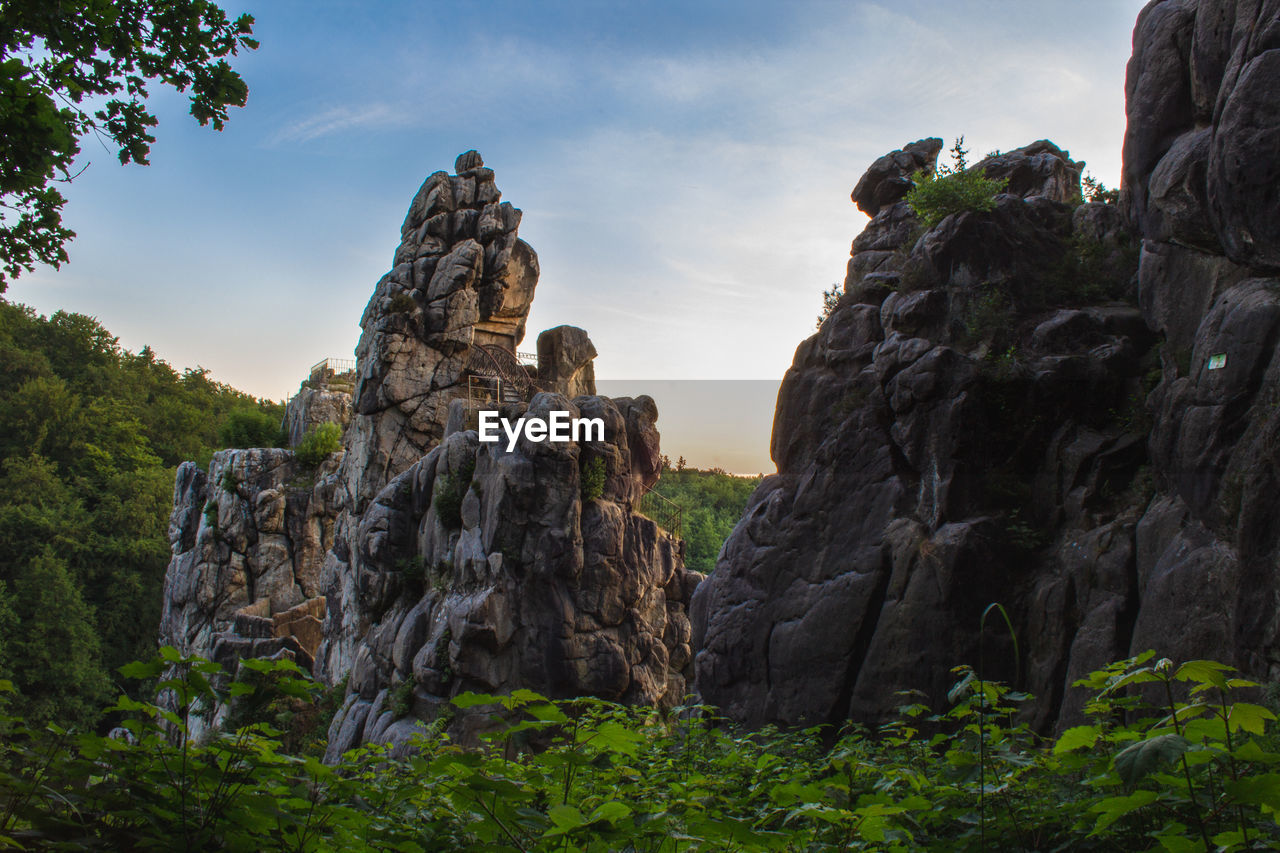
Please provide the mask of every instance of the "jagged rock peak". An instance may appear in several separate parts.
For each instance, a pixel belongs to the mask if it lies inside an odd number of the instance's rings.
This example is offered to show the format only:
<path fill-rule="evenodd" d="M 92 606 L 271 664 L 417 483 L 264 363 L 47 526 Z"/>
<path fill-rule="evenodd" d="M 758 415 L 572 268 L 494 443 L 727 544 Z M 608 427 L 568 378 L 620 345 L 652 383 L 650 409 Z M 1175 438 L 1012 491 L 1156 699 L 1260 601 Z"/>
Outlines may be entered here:
<path fill-rule="evenodd" d="M 918 171 L 931 172 L 936 168 L 937 157 L 943 146 L 941 138 L 927 138 L 909 144 L 877 159 L 860 179 L 852 192 L 851 197 L 859 209 L 873 217 L 884 207 L 903 198 L 912 187 L 910 176 Z"/>
<path fill-rule="evenodd" d="M 885 203 L 854 242 L 845 295 L 814 337 L 801 343 L 779 394 L 773 443 L 779 474 L 764 480 L 693 602 L 697 683 L 703 697 L 745 722 L 834 722 L 891 715 L 900 690 L 920 690 L 939 708 L 956 663 L 976 665 L 980 613 L 993 600 L 1007 607 L 1021 650 L 1021 670 L 988 634 L 984 672 L 1026 688 L 1038 698 L 1032 722 L 1046 729 L 1082 722 L 1084 696 L 1070 685 L 1103 664 L 1151 649 L 1174 660 L 1212 657 L 1268 681 L 1280 674 L 1277 496 L 1280 492 L 1280 226 L 1274 214 L 1280 168 L 1280 52 L 1275 4 L 1227 0 L 1154 0 L 1138 18 L 1127 82 L 1127 116 L 1121 204 L 1078 203 L 1079 162 L 1045 141 L 975 165 L 1010 184 L 987 211 L 957 211 L 926 232 L 904 201 Z M 864 179 L 868 189 L 887 173 L 883 157 Z"/>
<path fill-rule="evenodd" d="M 344 475 L 354 507 L 358 511 L 390 480 L 435 446 L 444 435 L 449 401 L 465 391 L 466 375 L 475 347 L 498 347 L 513 355 L 523 336 L 539 273 L 537 255 L 517 234 L 522 213 L 501 198 L 491 169 L 484 167 L 479 154 L 471 150 L 457 157 L 455 176 L 442 171 L 431 174 L 412 199 L 402 230 L 393 268 L 378 283 L 361 320 L 362 334 L 357 349 L 357 375 Z"/>
<path fill-rule="evenodd" d="M 779 474 L 764 479 L 693 601 L 697 684 L 702 697 L 746 723 L 816 724 L 891 715 L 904 689 L 920 690 L 941 708 L 957 663 L 975 663 L 976 629 L 983 607 L 997 598 L 1026 621 L 1016 627 L 1034 649 L 1060 648 L 1074 628 L 1040 617 L 1044 598 L 1104 563 L 1114 575 L 1092 592 L 1099 619 L 1125 593 L 1123 566 L 1133 547 L 1122 531 L 1132 531 L 1133 510 L 1101 499 L 1109 478 L 1127 483 L 1143 460 L 1142 442 L 1116 419 L 1094 413 L 1125 408 L 1153 339 L 1133 305 L 1090 306 L 1089 299 L 1132 295 L 1134 239 L 1104 206 L 1080 205 L 1080 164 L 1046 140 L 985 159 L 969 168 L 1009 182 L 988 210 L 957 210 L 927 230 L 901 195 L 910 173 L 931 165 L 941 142 L 927 139 L 922 158 L 896 151 L 876 161 L 859 184 L 875 215 L 853 243 L 845 294 L 815 336 L 801 343 L 779 393 L 771 449 Z M 1060 687 L 1050 667 L 1037 670 L 1028 687 L 1051 697 Z M 1083 540 L 1097 559 L 1086 566 L 1072 547 Z M 1090 258 L 1089 281 L 1076 280 L 1082 251 Z M 1099 626 L 1091 636 L 1099 646 L 1116 638 Z M 1074 663 L 1102 663 L 1090 647 Z M 1039 722 L 1057 714 L 1050 698 Z M 1054 546 L 1072 531 L 1060 554 Z"/>

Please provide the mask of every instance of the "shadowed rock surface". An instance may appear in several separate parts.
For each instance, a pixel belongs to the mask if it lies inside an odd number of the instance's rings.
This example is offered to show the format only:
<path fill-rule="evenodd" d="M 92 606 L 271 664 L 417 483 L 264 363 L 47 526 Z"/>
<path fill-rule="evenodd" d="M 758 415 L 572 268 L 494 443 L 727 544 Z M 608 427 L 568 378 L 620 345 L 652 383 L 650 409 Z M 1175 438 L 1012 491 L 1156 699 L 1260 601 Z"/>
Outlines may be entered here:
<path fill-rule="evenodd" d="M 165 574 L 160 642 L 214 659 L 234 674 L 238 660 L 247 657 L 286 657 L 310 669 L 319 646 L 325 607 L 321 574 L 326 551 L 332 546 L 335 516 L 334 497 L 339 459 L 335 454 L 315 471 L 304 467 L 288 449 L 223 450 L 213 455 L 207 474 L 188 461 L 178 468 L 169 533 L 173 556 Z M 220 722 L 227 709 L 220 705 L 208 719 L 195 718 L 193 735 Z"/>
<path fill-rule="evenodd" d="M 463 691 L 495 692 L 519 685 L 556 697 L 592 695 L 629 703 L 673 705 L 686 695 L 692 660 L 687 602 L 702 575 L 683 569 L 682 544 L 630 508 L 656 477 L 647 466 L 645 448 L 657 443 L 652 400 L 585 396 L 573 400 L 543 392 L 526 406 L 505 407 L 503 417 L 539 416 L 556 409 L 604 420 L 604 440 L 585 443 L 534 443 L 522 438 L 512 453 L 494 443 L 480 443 L 474 431 L 456 432 L 385 487 L 362 517 L 359 531 L 361 578 L 359 605 L 374 623 L 354 652 L 347 699 L 330 728 L 329 761 L 363 741 L 401 741 L 446 707 L 449 698 Z M 599 469 L 598 493 L 584 495 L 591 468 Z M 480 721 L 460 716 L 455 725 L 463 731 Z"/>
<path fill-rule="evenodd" d="M 1105 662 L 1150 648 L 1173 658 L 1214 657 L 1271 680 L 1280 675 L 1277 499 L 1280 476 L 1280 289 L 1276 206 L 1280 159 L 1280 118 L 1275 9 L 1263 2 L 1163 0 L 1149 4 L 1138 20 L 1127 85 L 1129 119 L 1121 203 L 1076 205 L 1081 165 L 1045 141 L 974 166 L 1010 183 L 991 212 L 954 214 L 924 234 L 904 201 L 863 204 L 886 170 L 883 157 L 860 182 L 854 198 L 874 218 L 855 241 L 844 297 L 816 335 L 801 344 L 779 394 L 771 452 L 780 472 L 762 483 L 693 603 L 697 683 L 703 698 L 749 724 L 872 720 L 888 715 L 910 688 L 941 708 L 956 664 L 969 663 L 1038 695 L 1034 722 L 1045 728 L 1079 721 L 1078 700 L 1063 700 L 1069 683 Z M 1013 616 L 1023 655 L 1017 670 L 1004 629 L 989 632 L 979 661 L 979 623 L 984 607 L 1001 601 Z M 1136 288 L 1129 286 L 1135 243 L 1141 242 Z"/>

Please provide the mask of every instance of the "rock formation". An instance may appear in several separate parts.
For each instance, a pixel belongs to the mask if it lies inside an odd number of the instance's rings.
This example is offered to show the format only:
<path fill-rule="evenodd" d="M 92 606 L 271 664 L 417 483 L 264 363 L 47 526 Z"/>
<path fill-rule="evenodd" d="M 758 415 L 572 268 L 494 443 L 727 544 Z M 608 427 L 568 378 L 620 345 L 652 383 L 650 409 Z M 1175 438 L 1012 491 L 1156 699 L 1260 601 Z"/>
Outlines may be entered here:
<path fill-rule="evenodd" d="M 1150 648 L 1174 658 L 1213 656 L 1270 679 L 1280 671 L 1275 499 L 1280 471 L 1280 280 L 1280 237 L 1274 206 L 1280 167 L 1280 62 L 1274 9 L 1260 2 L 1157 0 L 1139 18 L 1127 87 L 1129 115 L 1121 205 L 1078 204 L 1079 165 L 1045 141 L 974 166 L 1009 183 L 992 211 L 954 213 L 925 234 L 901 198 L 910 172 L 932 168 L 940 140 L 917 142 L 876 162 L 853 194 L 873 219 L 854 243 L 845 296 L 815 336 L 801 344 L 778 397 L 772 452 L 780 473 L 763 481 L 694 603 L 697 684 L 703 697 L 750 724 L 871 720 L 889 714 L 909 688 L 941 707 L 956 664 L 968 663 L 1036 693 L 1038 726 L 1067 725 L 1080 718 L 1079 698 L 1063 699 L 1070 682 L 1105 662 Z M 981 613 L 996 600 L 1012 613 L 1023 654 L 1016 662 L 1004 630 L 988 630 L 979 659 Z M 1142 240 L 1136 295 L 1125 286 L 1134 239 Z"/>
<path fill-rule="evenodd" d="M 350 392 L 325 388 L 304 387 L 287 403 L 283 427 L 289 447 L 296 447 L 308 432 L 325 423 L 335 423 L 344 428 L 350 423 L 352 398 Z"/>
<path fill-rule="evenodd" d="M 206 656 L 232 670 L 240 658 L 284 656 L 310 668 L 321 641 L 321 620 L 326 610 L 321 572 L 326 552 L 332 546 L 335 516 L 334 495 L 339 457 L 333 456 L 315 470 L 308 469 L 286 449 L 225 450 L 214 454 L 207 474 L 188 461 L 178 468 L 169 534 L 173 555 L 164 580 L 161 643 Z M 219 722 L 226 708 L 219 708 L 207 719 L 196 721 L 194 734 Z"/>
<path fill-rule="evenodd" d="M 288 450 L 222 451 L 206 475 L 189 462 L 179 470 L 171 535 L 175 553 L 167 574 L 163 641 L 231 666 L 241 658 L 285 655 L 333 683 L 349 675 L 347 698 L 331 729 L 330 757 L 366 740 L 402 742 L 462 690 L 504 691 L 523 686 L 554 696 L 592 695 L 634 703 L 673 703 L 685 697 L 692 671 L 688 601 L 702 575 L 684 569 L 682 543 L 633 509 L 661 470 L 656 407 L 651 399 L 595 397 L 592 343 L 583 330 L 563 325 L 539 336 L 539 365 L 533 374 L 515 357 L 539 274 L 536 254 L 516 235 L 521 212 L 501 200 L 491 172 L 473 150 L 458 157 L 455 176 L 440 171 L 429 177 L 412 201 L 391 271 L 379 282 L 364 314 L 352 396 L 327 388 L 306 388 L 290 402 L 285 423 L 292 443 L 321 421 L 346 424 L 343 450 L 311 471 Z M 603 421 L 605 435 L 562 443 L 482 443 L 466 423 L 474 417 L 477 388 L 495 398 L 504 417 L 543 416 L 554 410 Z M 219 706 L 208 722 L 216 724 L 227 712 Z"/>
<path fill-rule="evenodd" d="M 541 416 L 555 409 L 605 421 L 604 440 L 571 444 L 534 443 L 522 438 L 512 453 L 494 443 L 480 444 L 475 431 L 456 432 L 385 487 L 360 520 L 358 563 L 366 580 L 358 604 L 374 623 L 354 652 L 348 697 L 330 729 L 329 760 L 362 741 L 401 742 L 439 712 L 450 697 L 462 691 L 494 692 L 521 685 L 555 697 L 590 695 L 639 704 L 673 704 L 685 697 L 691 661 L 688 597 L 702 576 L 683 568 L 681 544 L 650 520 L 630 510 L 657 478 L 655 407 L 649 398 L 566 397 L 541 392 L 528 403 L 503 408 L 504 417 Z"/>

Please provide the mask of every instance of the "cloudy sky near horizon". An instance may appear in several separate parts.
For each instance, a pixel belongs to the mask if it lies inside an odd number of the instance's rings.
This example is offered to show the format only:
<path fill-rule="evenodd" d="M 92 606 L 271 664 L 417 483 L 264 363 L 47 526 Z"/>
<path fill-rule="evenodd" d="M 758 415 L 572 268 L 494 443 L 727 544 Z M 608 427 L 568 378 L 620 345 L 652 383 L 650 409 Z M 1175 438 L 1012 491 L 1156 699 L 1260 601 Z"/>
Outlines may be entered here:
<path fill-rule="evenodd" d="M 62 308 L 95 316 L 132 351 L 148 344 L 175 367 L 208 367 L 215 378 L 263 397 L 285 398 L 320 357 L 351 355 L 365 301 L 390 263 L 407 206 L 424 177 L 475 147 L 494 170 L 505 199 L 525 211 L 520 233 L 540 255 L 542 275 L 529 327 L 532 333 L 564 322 L 587 328 L 600 351 L 596 375 L 610 379 L 778 379 L 813 326 L 822 290 L 843 277 L 850 241 L 867 220 L 848 200 L 856 179 L 877 156 L 923 136 L 964 137 L 973 155 L 1052 138 L 1110 186 L 1118 182 L 1125 64 L 1140 0 L 950 0 L 632 3 L 578 2 L 356 2 L 348 0 L 239 0 L 223 7 L 253 12 L 261 48 L 237 59 L 251 96 L 221 134 L 194 124 L 178 94 L 152 99 L 161 119 L 150 167 L 119 167 L 112 152 L 87 139 L 82 159 L 92 164 L 67 191 L 66 223 L 79 233 L 62 271 L 42 270 L 13 281 L 5 297 L 48 313 Z"/>

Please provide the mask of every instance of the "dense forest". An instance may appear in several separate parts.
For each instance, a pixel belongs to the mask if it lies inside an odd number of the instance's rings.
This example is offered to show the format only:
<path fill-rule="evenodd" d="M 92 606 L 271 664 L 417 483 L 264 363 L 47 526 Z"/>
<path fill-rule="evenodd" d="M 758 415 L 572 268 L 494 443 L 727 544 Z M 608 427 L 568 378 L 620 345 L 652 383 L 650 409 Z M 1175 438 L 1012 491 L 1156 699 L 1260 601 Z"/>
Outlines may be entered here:
<path fill-rule="evenodd" d="M 47 318 L 24 306 L 0 300 L 0 677 L 11 680 L 20 692 L 18 712 L 30 722 L 90 723 L 105 700 L 119 693 L 117 669 L 126 662 L 154 655 L 163 578 L 169 555 L 167 532 L 175 469 L 184 459 L 206 464 L 213 451 L 243 439 L 259 441 L 264 423 L 273 442 L 283 413 L 281 404 L 257 399 L 210 379 L 205 369 L 174 370 L 149 348 L 130 354 L 92 317 L 60 311 Z"/>
<path fill-rule="evenodd" d="M 660 481 L 657 488 L 662 495 L 682 509 L 682 535 L 685 541 L 685 562 L 689 568 L 705 573 L 713 571 L 720 548 L 742 515 L 748 499 L 760 481 L 760 477 L 745 477 L 732 475 L 720 469 L 703 470 L 688 467 L 681 456 L 674 465 L 664 455 Z"/>

